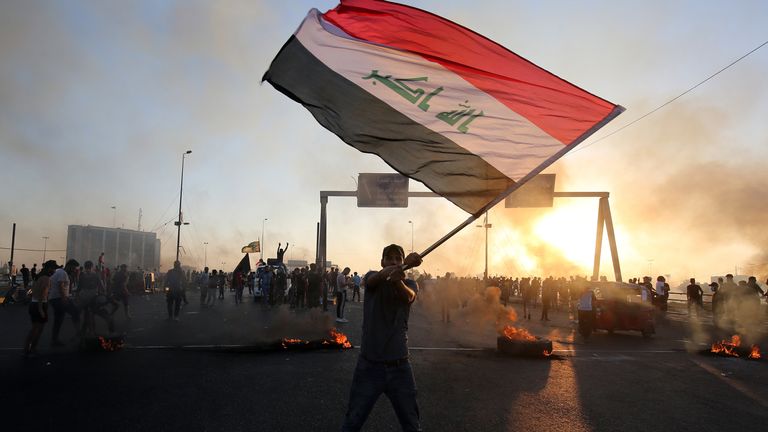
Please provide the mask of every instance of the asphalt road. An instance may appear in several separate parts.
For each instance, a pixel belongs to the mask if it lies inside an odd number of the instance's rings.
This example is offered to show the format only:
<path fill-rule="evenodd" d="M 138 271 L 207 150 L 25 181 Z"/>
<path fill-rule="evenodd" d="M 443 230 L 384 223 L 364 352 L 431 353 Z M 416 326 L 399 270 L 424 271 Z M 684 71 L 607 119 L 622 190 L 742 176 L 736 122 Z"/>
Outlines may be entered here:
<path fill-rule="evenodd" d="M 212 310 L 199 308 L 193 290 L 179 322 L 167 321 L 162 296 L 133 297 L 133 319 L 128 321 L 118 312 L 118 330 L 126 333 L 127 347 L 116 353 L 78 351 L 75 340 L 63 348 L 49 348 L 51 323 L 45 328 L 38 358 L 24 359 L 20 347 L 29 326 L 25 308 L 14 304 L 0 309 L 0 406 L 4 407 L 3 430 L 218 431 L 338 431 L 342 422 L 358 350 L 256 353 L 251 348 L 281 337 L 319 338 L 332 323 L 329 315 L 264 308 L 249 301 L 236 307 L 230 294 Z M 443 323 L 430 305 L 417 303 L 411 316 L 410 343 L 424 431 L 443 431 L 645 431 L 652 430 L 701 431 L 761 430 L 768 418 L 768 362 L 710 356 L 701 351 L 712 341 L 729 335 L 713 331 L 708 314 L 692 324 L 684 310 L 673 310 L 657 326 L 657 334 L 647 341 L 637 333 L 596 333 L 587 343 L 574 334 L 574 326 L 565 312 L 551 314 L 552 322 L 524 321 L 518 323 L 537 335 L 553 339 L 555 350 L 553 357 L 537 359 L 513 358 L 497 354 L 493 326 L 458 314 L 451 323 Z M 386 398 L 381 398 L 366 425 L 366 431 L 397 431 L 399 426 Z M 349 304 L 349 323 L 338 325 L 356 346 L 360 342 L 361 303 Z M 64 322 L 64 340 L 74 336 L 72 322 Z M 765 338 L 756 341 L 768 349 Z"/>

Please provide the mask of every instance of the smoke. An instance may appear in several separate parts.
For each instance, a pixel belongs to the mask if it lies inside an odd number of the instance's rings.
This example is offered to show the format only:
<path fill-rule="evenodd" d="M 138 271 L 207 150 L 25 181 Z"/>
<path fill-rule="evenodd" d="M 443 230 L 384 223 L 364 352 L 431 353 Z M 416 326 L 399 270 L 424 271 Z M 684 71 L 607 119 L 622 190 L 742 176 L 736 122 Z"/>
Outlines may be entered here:
<path fill-rule="evenodd" d="M 763 317 L 760 302 L 757 297 L 752 295 L 748 296 L 730 295 L 718 304 L 717 309 L 722 311 L 719 319 L 715 321 L 719 327 L 725 329 L 732 330 L 732 333 L 740 335 L 744 341 L 751 342 L 759 341 L 765 333 L 763 326 L 762 327 Z"/>
<path fill-rule="evenodd" d="M 516 321 L 517 315 L 513 307 L 502 305 L 500 300 L 501 294 L 500 288 L 494 286 L 482 287 L 480 280 L 470 279 L 457 279 L 453 277 L 431 281 L 427 289 L 423 289 L 418 298 L 416 309 L 425 314 L 428 320 L 446 322 L 445 330 L 460 344 L 471 346 L 480 346 L 487 345 L 489 341 L 494 341 L 500 330 Z"/>
<path fill-rule="evenodd" d="M 252 337 L 257 341 L 273 341 L 285 338 L 295 338 L 307 340 L 317 339 L 327 337 L 329 329 L 333 327 L 333 320 L 331 316 L 323 313 L 317 309 L 312 309 L 302 315 L 291 311 L 287 305 L 281 305 L 273 312 L 271 321 L 256 333 Z"/>
<path fill-rule="evenodd" d="M 502 305 L 500 299 L 501 295 L 501 291 L 499 287 L 489 286 L 482 291 L 472 296 L 467 302 L 465 307 L 459 310 L 456 314 L 457 320 L 471 327 L 481 328 L 486 327 L 493 327 L 497 331 L 508 325 L 510 325 L 517 320 L 517 314 L 513 308 Z"/>
<path fill-rule="evenodd" d="M 690 333 L 690 339 L 686 341 L 685 346 L 686 350 L 690 353 L 694 353 L 700 350 L 702 345 L 705 345 L 713 342 L 713 337 L 700 320 L 698 314 L 695 319 L 690 317 L 687 321 L 687 325 Z M 701 311 L 702 315 L 703 311 Z"/>
<path fill-rule="evenodd" d="M 695 276 L 705 279 L 712 275 L 726 273 L 736 265 L 767 262 L 760 252 L 768 237 L 762 225 L 768 205 L 758 198 L 768 185 L 768 175 L 749 149 L 749 142 L 733 133 L 738 123 L 726 112 L 704 105 L 681 102 L 658 118 L 629 133 L 611 154 L 612 163 L 606 166 L 604 173 L 612 182 L 611 194 L 614 222 L 626 235 L 624 258 L 633 261 L 628 268 L 637 274 L 646 274 L 645 261 L 653 259 L 658 274 L 672 274 L 680 280 Z M 626 155 L 619 154 L 619 149 L 626 151 Z"/>

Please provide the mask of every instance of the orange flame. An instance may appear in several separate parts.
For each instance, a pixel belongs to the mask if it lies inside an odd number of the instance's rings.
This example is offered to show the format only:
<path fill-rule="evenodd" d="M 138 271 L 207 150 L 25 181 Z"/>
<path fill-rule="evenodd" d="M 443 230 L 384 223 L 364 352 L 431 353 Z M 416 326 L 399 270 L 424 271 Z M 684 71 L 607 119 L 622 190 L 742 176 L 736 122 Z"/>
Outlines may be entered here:
<path fill-rule="evenodd" d="M 740 357 L 736 350 L 741 344 L 741 338 L 737 335 L 733 335 L 730 342 L 723 340 L 720 342 L 716 342 L 712 344 L 711 348 L 711 352 L 735 357 Z"/>
<path fill-rule="evenodd" d="M 117 351 L 123 348 L 124 344 L 122 341 L 116 341 L 105 338 L 101 336 L 98 336 L 98 340 L 102 349 L 105 351 L 112 352 Z"/>
<path fill-rule="evenodd" d="M 521 328 L 517 328 L 507 325 L 498 333 L 510 340 L 534 341 L 538 339 L 531 334 L 525 329 Z"/>
<path fill-rule="evenodd" d="M 330 341 L 340 345 L 345 349 L 352 348 L 352 344 L 349 341 L 346 335 L 340 332 L 335 328 L 329 329 Z"/>
<path fill-rule="evenodd" d="M 760 359 L 761 357 L 759 346 L 755 345 L 752 345 L 750 354 L 749 354 L 748 358 L 751 359 Z"/>

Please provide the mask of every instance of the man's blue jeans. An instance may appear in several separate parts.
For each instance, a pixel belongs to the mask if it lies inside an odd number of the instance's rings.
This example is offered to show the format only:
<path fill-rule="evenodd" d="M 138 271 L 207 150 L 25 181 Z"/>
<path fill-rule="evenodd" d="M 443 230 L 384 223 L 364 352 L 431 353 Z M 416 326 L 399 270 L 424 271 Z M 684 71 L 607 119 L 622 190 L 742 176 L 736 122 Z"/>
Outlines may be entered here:
<path fill-rule="evenodd" d="M 400 423 L 403 431 L 421 431 L 419 420 L 419 411 L 416 399 L 416 388 L 411 366 L 408 360 L 403 360 L 393 364 L 376 363 L 359 356 L 350 392 L 349 406 L 342 429 L 342 432 L 359 431 L 362 427 L 380 395 L 384 393 L 390 400 Z"/>

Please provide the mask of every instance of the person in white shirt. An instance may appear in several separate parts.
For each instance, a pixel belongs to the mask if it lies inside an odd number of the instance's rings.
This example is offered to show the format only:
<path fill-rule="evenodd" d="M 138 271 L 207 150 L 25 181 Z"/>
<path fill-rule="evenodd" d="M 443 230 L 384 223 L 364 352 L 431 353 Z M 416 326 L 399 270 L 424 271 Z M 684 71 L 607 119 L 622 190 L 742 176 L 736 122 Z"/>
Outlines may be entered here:
<path fill-rule="evenodd" d="M 71 283 L 70 274 L 74 274 L 79 264 L 75 259 L 68 260 L 64 269 L 58 267 L 50 278 L 50 288 L 48 294 L 48 302 L 53 309 L 54 315 L 54 320 L 52 332 L 52 340 L 51 345 L 55 347 L 64 345 L 59 338 L 60 330 L 66 314 L 70 315 L 77 331 L 78 335 L 80 334 L 80 312 L 70 298 L 70 289 Z M 56 265 L 54 261 L 52 265 Z"/>
<path fill-rule="evenodd" d="M 349 276 L 350 268 L 346 266 L 343 271 L 337 276 L 336 283 L 336 297 L 337 315 L 336 322 L 345 323 L 349 321 L 344 317 L 344 309 L 347 297 L 347 287 L 351 284 Z"/>
<path fill-rule="evenodd" d="M 206 306 L 207 293 L 208 289 L 210 275 L 209 277 L 209 269 L 206 265 L 203 272 L 199 277 L 200 299 L 200 307 Z"/>
<path fill-rule="evenodd" d="M 584 290 L 578 300 L 577 306 L 578 314 L 579 330 L 584 337 L 588 337 L 594 329 L 594 323 L 596 316 L 594 308 L 595 307 L 596 297 L 592 289 L 588 287 L 584 289 Z"/>
<path fill-rule="evenodd" d="M 657 300 L 659 308 L 663 312 L 667 312 L 669 293 L 669 285 L 665 280 L 664 276 L 658 276 L 655 289 L 657 296 Z"/>
<path fill-rule="evenodd" d="M 651 303 L 652 301 L 652 294 L 647 286 L 643 284 L 640 285 L 641 295 L 641 301 L 644 302 Z"/>

